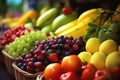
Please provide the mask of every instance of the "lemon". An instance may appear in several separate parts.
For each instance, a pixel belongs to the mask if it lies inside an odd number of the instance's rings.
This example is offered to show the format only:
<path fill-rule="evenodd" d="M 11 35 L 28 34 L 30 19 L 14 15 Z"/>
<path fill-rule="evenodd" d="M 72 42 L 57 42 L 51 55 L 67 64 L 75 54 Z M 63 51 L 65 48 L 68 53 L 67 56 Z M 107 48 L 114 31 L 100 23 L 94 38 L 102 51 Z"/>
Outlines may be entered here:
<path fill-rule="evenodd" d="M 118 51 L 116 51 L 111 53 L 107 56 L 106 60 L 106 64 L 105 62 L 106 65 L 106 68 L 112 70 L 117 66 L 119 66 L 120 64 L 120 52 Z"/>
<path fill-rule="evenodd" d="M 83 64 L 87 62 L 88 64 L 90 61 L 90 59 L 92 55 L 90 52 L 84 51 L 82 53 L 81 51 L 78 55 L 78 56 L 82 62 Z"/>
<path fill-rule="evenodd" d="M 118 50 L 118 47 L 115 41 L 110 39 L 107 40 L 103 41 L 105 42 L 102 42 L 99 48 L 99 52 L 100 51 L 107 54 L 108 55 L 110 53 Z"/>
<path fill-rule="evenodd" d="M 107 55 L 104 53 L 100 52 L 96 52 L 91 56 L 90 63 L 93 63 L 91 64 L 96 65 L 94 66 L 98 69 L 104 69 L 105 67 L 105 63 Z"/>
<path fill-rule="evenodd" d="M 95 52 L 99 51 L 100 41 L 98 38 L 92 38 L 88 39 L 88 41 L 86 43 L 86 47 L 85 45 L 86 51 L 87 51 L 91 53 L 95 53 Z"/>

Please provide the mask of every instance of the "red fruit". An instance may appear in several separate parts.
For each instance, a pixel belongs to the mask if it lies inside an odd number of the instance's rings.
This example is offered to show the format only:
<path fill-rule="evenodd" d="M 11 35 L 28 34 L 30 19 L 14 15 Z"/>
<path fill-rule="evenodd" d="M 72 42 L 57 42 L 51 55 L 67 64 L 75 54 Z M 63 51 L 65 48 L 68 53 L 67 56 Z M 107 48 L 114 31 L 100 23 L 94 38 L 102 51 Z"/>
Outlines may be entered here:
<path fill-rule="evenodd" d="M 64 7 L 62 10 L 62 13 L 66 15 L 73 13 L 72 12 L 72 8 L 68 7 Z"/>
<path fill-rule="evenodd" d="M 94 79 L 95 80 L 109 80 L 104 76 L 100 76 Z"/>
<path fill-rule="evenodd" d="M 70 72 L 68 71 L 79 72 L 81 70 L 82 64 L 81 60 L 79 59 L 77 55 L 68 55 L 70 56 L 66 56 L 62 59 L 61 66 L 63 70 L 63 72 Z"/>
<path fill-rule="evenodd" d="M 46 80 L 59 80 L 60 74 L 61 76 L 62 71 L 61 67 L 59 63 L 52 63 L 48 65 L 45 69 L 43 75 L 45 79 Z"/>
<path fill-rule="evenodd" d="M 88 63 L 86 66 L 86 68 L 88 68 L 95 71 L 94 72 L 98 71 L 97 70 L 97 69 L 92 63 Z"/>
<path fill-rule="evenodd" d="M 95 72 L 88 68 L 87 68 L 82 72 L 81 76 L 81 80 L 93 80 L 94 78 L 94 76 Z"/>
<path fill-rule="evenodd" d="M 120 66 L 119 68 L 118 66 L 114 68 L 113 71 L 113 76 L 115 80 L 120 80 Z"/>
<path fill-rule="evenodd" d="M 68 72 L 61 74 L 60 79 L 61 80 L 79 80 L 79 79 L 76 73 L 74 72 Z"/>
<path fill-rule="evenodd" d="M 103 76 L 103 77 L 107 79 L 105 80 L 109 80 L 110 79 L 111 80 L 112 78 L 112 74 L 110 70 L 106 69 L 101 69 L 103 70 L 97 70 L 94 77 L 95 80 L 99 79 L 99 77 Z"/>
<path fill-rule="evenodd" d="M 58 60 L 58 55 L 55 53 L 51 53 L 49 56 L 50 63 L 51 62 L 58 62 L 59 58 Z"/>

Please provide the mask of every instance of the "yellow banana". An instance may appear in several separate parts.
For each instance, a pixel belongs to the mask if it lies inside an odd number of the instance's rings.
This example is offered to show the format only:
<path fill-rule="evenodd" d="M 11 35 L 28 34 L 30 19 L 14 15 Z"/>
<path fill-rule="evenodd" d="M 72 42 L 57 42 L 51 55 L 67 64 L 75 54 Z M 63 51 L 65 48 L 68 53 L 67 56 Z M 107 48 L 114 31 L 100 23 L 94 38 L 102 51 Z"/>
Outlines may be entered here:
<path fill-rule="evenodd" d="M 84 33 L 85 35 L 88 28 L 88 24 L 92 22 L 98 17 L 100 13 L 98 14 L 99 13 L 94 13 L 85 18 L 76 25 L 71 28 L 66 30 L 62 33 L 57 36 L 63 35 L 66 36 L 73 36 L 74 38 L 75 39 L 79 37 L 84 35 Z"/>
<path fill-rule="evenodd" d="M 92 21 L 94 19 L 90 17 L 89 17 L 85 19 L 76 25 L 71 28 L 66 30 L 62 33 L 57 36 L 63 35 L 66 36 L 73 36 L 74 39 L 79 38 L 77 37 L 83 36 L 86 32 L 88 28 L 88 23 Z"/>
<path fill-rule="evenodd" d="M 57 35 L 63 32 L 68 29 L 69 29 L 77 24 L 77 20 L 79 19 L 76 19 L 62 26 L 55 31 L 56 36 Z"/>
<path fill-rule="evenodd" d="M 78 23 L 82 21 L 83 20 L 88 17 L 92 17 L 94 13 L 95 14 L 97 14 L 95 16 L 101 13 L 102 11 L 103 13 L 103 9 L 101 8 L 93 8 L 95 9 L 91 9 L 84 12 L 80 15 L 78 19 Z"/>

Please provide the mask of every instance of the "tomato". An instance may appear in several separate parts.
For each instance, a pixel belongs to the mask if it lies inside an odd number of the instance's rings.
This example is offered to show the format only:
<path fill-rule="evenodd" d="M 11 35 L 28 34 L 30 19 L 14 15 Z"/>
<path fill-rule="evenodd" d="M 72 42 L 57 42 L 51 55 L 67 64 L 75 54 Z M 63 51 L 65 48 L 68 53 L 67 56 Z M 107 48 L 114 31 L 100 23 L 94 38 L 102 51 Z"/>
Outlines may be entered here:
<path fill-rule="evenodd" d="M 62 70 L 60 64 L 58 63 L 52 63 L 48 65 L 45 69 L 43 74 L 45 79 L 46 80 L 59 80 L 60 75 L 62 74 Z"/>
<path fill-rule="evenodd" d="M 68 7 L 64 7 L 62 10 L 62 13 L 66 15 L 73 13 L 72 12 L 72 8 Z"/>
<path fill-rule="evenodd" d="M 81 80 L 93 80 L 95 72 L 93 71 L 91 70 L 93 69 L 87 68 L 82 72 L 82 73 L 80 77 L 81 77 Z"/>
<path fill-rule="evenodd" d="M 69 72 L 70 71 L 77 72 L 81 70 L 82 64 L 81 60 L 79 59 L 77 55 L 68 55 L 70 56 L 65 56 L 62 60 L 61 65 L 61 69 L 62 67 L 63 72 Z"/>
<path fill-rule="evenodd" d="M 62 74 L 61 73 L 60 80 L 80 80 L 75 72 L 67 72 Z"/>

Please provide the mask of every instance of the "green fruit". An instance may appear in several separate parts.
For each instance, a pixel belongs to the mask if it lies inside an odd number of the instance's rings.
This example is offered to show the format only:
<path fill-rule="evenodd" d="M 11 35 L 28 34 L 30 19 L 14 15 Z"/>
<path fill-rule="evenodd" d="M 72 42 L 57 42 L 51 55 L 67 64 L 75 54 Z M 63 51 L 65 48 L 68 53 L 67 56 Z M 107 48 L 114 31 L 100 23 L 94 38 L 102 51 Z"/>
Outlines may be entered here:
<path fill-rule="evenodd" d="M 49 32 L 53 31 L 52 30 L 52 26 L 50 25 L 46 25 L 48 26 L 43 27 L 41 30 L 42 33 Z"/>
<path fill-rule="evenodd" d="M 62 14 L 55 18 L 52 24 L 52 28 L 54 32 L 57 28 L 58 28 L 62 26 L 75 19 L 79 16 L 78 15 L 76 12 L 72 12 L 72 13 L 68 15 Z"/>
<path fill-rule="evenodd" d="M 25 26 L 25 28 L 32 29 L 33 28 L 33 24 L 29 22 L 30 23 L 26 23 Z"/>
<path fill-rule="evenodd" d="M 120 25 L 119 27 L 117 23 L 113 23 L 109 26 L 108 30 L 115 32 L 118 32 L 120 29 Z"/>
<path fill-rule="evenodd" d="M 37 19 L 36 24 L 37 27 L 41 28 L 51 23 L 52 23 L 52 22 L 54 19 L 58 14 L 58 9 L 56 8 L 52 8 L 50 9 L 43 14 Z"/>

